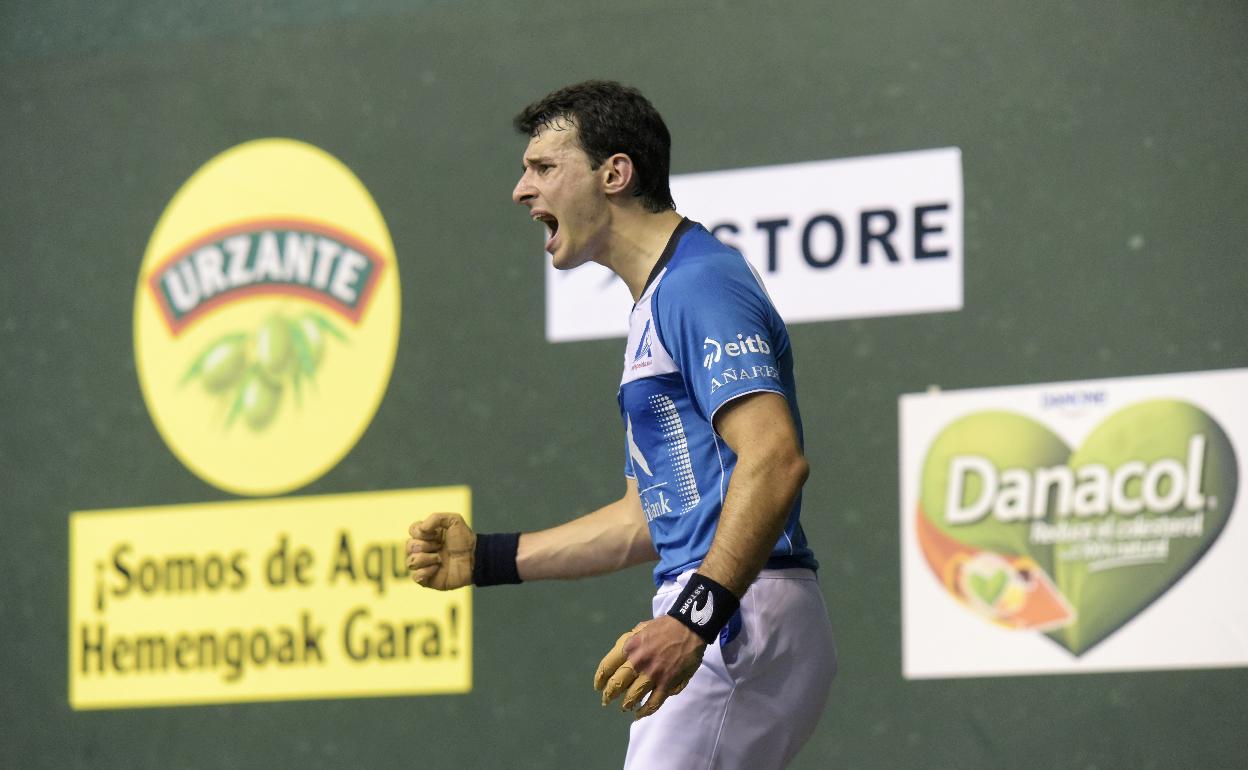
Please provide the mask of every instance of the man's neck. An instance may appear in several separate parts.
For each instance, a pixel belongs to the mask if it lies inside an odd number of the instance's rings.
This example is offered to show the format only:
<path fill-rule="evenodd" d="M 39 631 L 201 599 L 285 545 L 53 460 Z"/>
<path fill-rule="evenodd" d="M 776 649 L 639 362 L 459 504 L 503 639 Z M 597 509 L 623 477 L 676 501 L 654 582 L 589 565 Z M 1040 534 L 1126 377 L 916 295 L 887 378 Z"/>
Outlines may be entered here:
<path fill-rule="evenodd" d="M 673 210 L 655 213 L 632 207 L 616 211 L 611 224 L 608 248 L 595 260 L 615 272 L 628 286 L 634 302 L 639 299 L 650 274 L 663 252 L 673 233 L 682 220 L 682 216 Z"/>

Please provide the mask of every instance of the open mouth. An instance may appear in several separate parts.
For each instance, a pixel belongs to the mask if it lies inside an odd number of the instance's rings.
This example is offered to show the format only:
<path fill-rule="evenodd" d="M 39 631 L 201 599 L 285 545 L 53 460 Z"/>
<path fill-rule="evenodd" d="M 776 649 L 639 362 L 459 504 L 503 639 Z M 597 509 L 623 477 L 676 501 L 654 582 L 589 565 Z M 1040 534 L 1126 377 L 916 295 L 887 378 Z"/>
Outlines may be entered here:
<path fill-rule="evenodd" d="M 553 252 L 554 248 L 554 243 L 559 227 L 559 223 L 556 217 L 545 212 L 537 212 L 533 214 L 533 219 L 543 224 L 547 231 L 547 237 L 545 249 L 548 252 Z"/>

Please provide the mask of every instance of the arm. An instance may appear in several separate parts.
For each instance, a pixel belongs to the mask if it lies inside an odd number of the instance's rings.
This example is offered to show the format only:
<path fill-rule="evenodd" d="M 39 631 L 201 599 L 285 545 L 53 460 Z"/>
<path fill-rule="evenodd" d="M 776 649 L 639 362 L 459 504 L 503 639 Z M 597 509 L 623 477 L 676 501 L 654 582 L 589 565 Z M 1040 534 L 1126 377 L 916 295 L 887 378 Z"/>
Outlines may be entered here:
<path fill-rule="evenodd" d="M 657 559 L 643 513 L 635 479 L 629 478 L 624 496 L 617 501 L 557 527 L 520 535 L 517 555 L 517 567 L 522 580 L 571 579 L 603 574 Z"/>
<path fill-rule="evenodd" d="M 602 574 L 656 559 L 634 480 L 629 478 L 623 498 L 560 526 L 520 536 L 516 556 L 516 565 L 521 580 L 570 579 Z M 471 584 L 475 557 L 476 536 L 459 515 L 438 513 L 410 526 L 407 548 L 407 566 L 414 581 L 424 586 L 441 590 L 450 590 Z"/>
<path fill-rule="evenodd" d="M 809 473 L 786 400 L 776 393 L 764 392 L 745 395 L 725 405 L 716 416 L 715 428 L 738 456 L 709 553 L 697 571 L 717 582 L 741 598 L 765 564 L 785 525 L 790 509 Z M 596 671 L 595 687 L 603 691 L 603 705 L 627 689 L 621 707 L 635 709 L 649 691 L 650 696 L 636 713 L 638 719 L 656 712 L 666 698 L 681 691 L 700 663 L 706 643 L 682 623 L 666 614 L 623 635 Z"/>
<path fill-rule="evenodd" d="M 710 551 L 698 571 L 742 597 L 762 569 L 782 532 L 793 504 L 808 475 L 809 467 L 802 453 L 794 424 L 785 399 L 777 393 L 764 392 L 745 396 L 725 405 L 716 416 L 715 428 L 738 456 Z"/>

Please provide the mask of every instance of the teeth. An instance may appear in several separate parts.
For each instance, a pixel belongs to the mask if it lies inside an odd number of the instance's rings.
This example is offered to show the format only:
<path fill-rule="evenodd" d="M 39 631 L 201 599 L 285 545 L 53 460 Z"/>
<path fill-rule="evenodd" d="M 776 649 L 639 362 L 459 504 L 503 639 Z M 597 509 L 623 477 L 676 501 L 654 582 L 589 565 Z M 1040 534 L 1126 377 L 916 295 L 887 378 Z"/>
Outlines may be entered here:
<path fill-rule="evenodd" d="M 558 227 L 558 219 L 552 215 L 544 213 L 536 213 L 531 216 L 533 221 L 539 222 L 544 225 L 548 232 L 548 236 L 553 237 Z"/>

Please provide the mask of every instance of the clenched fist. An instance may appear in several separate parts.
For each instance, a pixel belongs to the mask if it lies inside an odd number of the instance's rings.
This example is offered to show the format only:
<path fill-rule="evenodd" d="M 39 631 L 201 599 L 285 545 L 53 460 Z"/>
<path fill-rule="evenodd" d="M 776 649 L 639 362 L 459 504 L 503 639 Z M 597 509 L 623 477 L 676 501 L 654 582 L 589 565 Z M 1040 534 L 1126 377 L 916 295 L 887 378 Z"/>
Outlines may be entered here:
<path fill-rule="evenodd" d="M 447 513 L 435 513 L 409 527 L 410 537 L 406 545 L 407 558 L 406 564 L 414 581 L 423 586 L 439 590 L 450 590 L 470 585 L 472 581 L 476 536 L 459 514 Z"/>

